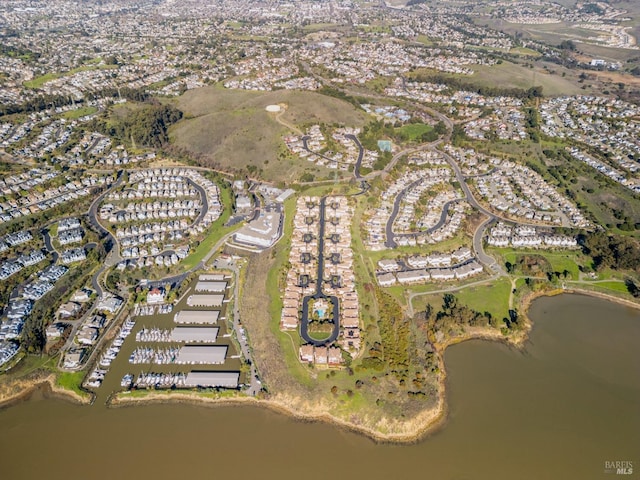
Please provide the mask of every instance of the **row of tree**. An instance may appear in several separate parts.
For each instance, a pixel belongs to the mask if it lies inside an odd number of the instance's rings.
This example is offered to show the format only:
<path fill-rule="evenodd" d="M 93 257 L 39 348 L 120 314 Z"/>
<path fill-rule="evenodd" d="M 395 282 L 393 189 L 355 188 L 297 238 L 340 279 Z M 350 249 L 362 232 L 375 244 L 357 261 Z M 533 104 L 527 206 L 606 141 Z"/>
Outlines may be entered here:
<path fill-rule="evenodd" d="M 522 99 L 533 99 L 543 97 L 543 86 L 534 86 L 527 89 L 514 87 L 510 88 L 497 86 L 478 85 L 459 78 L 437 73 L 429 74 L 419 74 L 414 77 L 416 81 L 432 83 L 437 83 L 446 85 L 453 90 L 460 90 L 472 92 L 485 96 L 507 96 Z"/>

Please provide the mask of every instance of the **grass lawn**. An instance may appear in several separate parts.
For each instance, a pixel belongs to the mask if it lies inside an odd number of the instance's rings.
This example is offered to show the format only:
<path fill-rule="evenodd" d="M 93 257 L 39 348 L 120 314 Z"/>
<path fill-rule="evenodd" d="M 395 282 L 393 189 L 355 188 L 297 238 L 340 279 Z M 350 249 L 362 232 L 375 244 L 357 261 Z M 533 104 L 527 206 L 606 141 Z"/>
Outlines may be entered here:
<path fill-rule="evenodd" d="M 268 274 L 266 286 L 268 295 L 270 299 L 269 309 L 271 330 L 277 338 L 282 347 L 284 354 L 284 360 L 288 368 L 288 372 L 293 376 L 295 380 L 304 385 L 312 385 L 313 382 L 306 367 L 302 365 L 298 359 L 298 351 L 301 341 L 297 332 L 284 332 L 280 330 L 279 322 L 282 310 L 282 301 L 280 296 L 279 281 L 280 272 L 288 258 L 290 241 L 293 230 L 293 218 L 295 214 L 296 202 L 296 196 L 292 196 L 284 202 L 285 220 L 283 238 L 277 246 L 276 259 Z"/>
<path fill-rule="evenodd" d="M 419 35 L 416 37 L 416 41 L 417 41 L 426 45 L 426 46 L 430 46 L 434 44 L 433 40 L 431 40 L 428 36 L 424 35 Z"/>
<path fill-rule="evenodd" d="M 542 86 L 544 95 L 570 95 L 584 93 L 576 83 L 560 76 L 550 74 L 541 69 L 536 68 L 532 69 L 509 62 L 502 62 L 504 63 L 490 66 L 482 65 L 474 65 L 472 69 L 476 72 L 468 80 L 481 85 L 490 86 L 499 85 L 506 88 L 513 87 L 527 89 L 534 86 Z"/>
<path fill-rule="evenodd" d="M 231 206 L 231 197 L 232 193 L 230 187 L 221 187 L 220 192 L 221 202 L 225 207 L 221 217 L 212 224 L 209 230 L 209 233 L 205 239 L 201 241 L 197 248 L 181 264 L 183 271 L 188 270 L 198 265 L 217 242 L 225 235 L 241 227 L 242 223 L 237 224 L 231 227 L 225 227 L 224 225 L 228 219 L 231 213 L 230 204 Z"/>
<path fill-rule="evenodd" d="M 501 319 L 508 316 L 508 304 L 511 286 L 510 279 L 503 277 L 495 281 L 482 285 L 467 287 L 450 293 L 456 297 L 459 303 L 467 306 L 472 309 L 482 313 L 489 312 L 493 317 Z M 437 293 L 431 294 L 425 293 L 425 295 L 421 295 L 414 298 L 412 303 L 415 313 L 424 310 L 427 304 L 431 304 L 435 311 L 439 311 L 442 306 L 442 301 L 444 293 Z"/>
<path fill-rule="evenodd" d="M 628 289 L 624 281 L 618 281 L 612 280 L 610 281 L 597 281 L 585 283 L 580 283 L 574 284 L 578 287 L 586 287 L 590 289 L 599 290 L 609 291 L 621 293 L 629 294 Z"/>
<path fill-rule="evenodd" d="M 540 57 L 541 55 L 540 53 L 534 50 L 524 47 L 515 47 L 510 50 L 509 53 L 525 56 Z"/>
<path fill-rule="evenodd" d="M 54 73 L 50 73 L 37 77 L 29 81 L 24 82 L 24 87 L 34 89 L 42 87 L 46 82 L 59 78 L 62 74 Z"/>
<path fill-rule="evenodd" d="M 433 130 L 432 126 L 420 123 L 415 123 L 413 124 L 407 124 L 401 127 L 395 129 L 406 141 L 413 142 L 420 141 L 423 135 Z"/>
<path fill-rule="evenodd" d="M 62 372 L 57 376 L 56 383 L 59 386 L 65 389 L 73 391 L 83 396 L 86 395 L 86 392 L 82 391 L 80 387 L 86 373 L 87 372 L 82 371 L 78 372 Z"/>
<path fill-rule="evenodd" d="M 490 254 L 494 252 L 502 256 L 505 262 L 509 262 L 513 264 L 517 263 L 517 258 L 522 255 L 539 255 L 545 258 L 550 264 L 553 271 L 561 272 L 568 271 L 571 276 L 570 278 L 575 280 L 579 279 L 579 266 L 587 264 L 587 258 L 578 250 L 555 251 L 550 251 L 531 249 L 491 249 Z"/>
<path fill-rule="evenodd" d="M 312 331 L 311 330 L 308 332 L 310 337 L 316 340 L 323 340 L 329 337 L 331 333 L 332 332 Z"/>
<path fill-rule="evenodd" d="M 508 303 L 511 286 L 511 282 L 507 277 L 502 277 L 497 280 L 486 285 L 470 287 L 453 293 L 458 299 L 458 300 L 471 308 L 480 312 L 489 312 L 494 317 L 499 318 L 508 317 Z"/>
<path fill-rule="evenodd" d="M 609 281 L 596 283 L 594 285 L 600 288 L 605 288 L 603 289 L 611 290 L 624 293 L 628 293 L 628 289 L 626 285 L 623 281 Z"/>
<path fill-rule="evenodd" d="M 74 120 L 97 112 L 99 110 L 95 107 L 91 106 L 86 106 L 88 107 L 83 107 L 78 109 L 67 111 L 61 114 L 60 116 L 65 119 L 70 120 Z"/>
<path fill-rule="evenodd" d="M 340 24 L 330 23 L 313 23 L 308 25 L 302 26 L 304 31 L 309 33 L 324 30 L 329 30 L 337 28 L 341 26 Z"/>

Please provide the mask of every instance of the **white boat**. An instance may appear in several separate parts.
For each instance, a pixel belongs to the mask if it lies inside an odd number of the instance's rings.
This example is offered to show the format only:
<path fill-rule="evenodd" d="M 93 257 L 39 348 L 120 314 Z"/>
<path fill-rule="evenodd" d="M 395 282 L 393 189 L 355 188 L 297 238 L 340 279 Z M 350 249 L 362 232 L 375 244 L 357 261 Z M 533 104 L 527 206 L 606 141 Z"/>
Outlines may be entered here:
<path fill-rule="evenodd" d="M 132 374 L 127 374 L 122 378 L 121 385 L 123 387 L 128 388 L 132 385 L 133 379 L 134 378 Z"/>

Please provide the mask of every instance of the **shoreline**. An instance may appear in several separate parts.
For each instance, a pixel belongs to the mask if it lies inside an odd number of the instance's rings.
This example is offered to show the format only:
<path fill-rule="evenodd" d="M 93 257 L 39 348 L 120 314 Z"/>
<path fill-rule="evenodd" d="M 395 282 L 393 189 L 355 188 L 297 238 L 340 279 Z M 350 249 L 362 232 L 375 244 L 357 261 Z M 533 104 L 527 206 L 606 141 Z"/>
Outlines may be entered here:
<path fill-rule="evenodd" d="M 51 373 L 44 377 L 28 380 L 19 380 L 15 382 L 18 386 L 19 390 L 15 393 L 3 395 L 0 399 L 0 409 L 8 408 L 19 402 L 29 399 L 37 390 L 42 390 L 47 397 L 52 397 L 67 401 L 80 405 L 88 405 L 92 403 L 93 399 L 93 395 L 88 393 L 86 397 L 81 396 L 77 392 L 63 388 L 56 384 L 57 374 Z"/>
<path fill-rule="evenodd" d="M 183 392 L 175 393 L 152 392 L 142 397 L 134 397 L 119 393 L 109 397 L 108 408 L 115 408 L 155 404 L 187 404 L 210 407 L 249 406 L 263 407 L 302 422 L 323 422 L 357 434 L 363 435 L 377 443 L 384 444 L 414 444 L 423 440 L 444 426 L 448 417 L 447 374 L 444 357 L 447 347 L 472 340 L 497 341 L 519 349 L 523 348 L 533 327 L 533 323 L 528 314 L 531 305 L 537 298 L 558 295 L 566 293 L 590 296 L 640 310 L 640 304 L 628 300 L 598 292 L 576 288 L 532 292 L 521 299 L 518 305 L 525 322 L 523 329 L 512 336 L 506 337 L 499 331 L 493 329 L 481 328 L 471 330 L 460 336 L 451 338 L 435 346 L 439 359 L 440 369 L 437 400 L 435 405 L 402 422 L 388 423 L 396 427 L 405 427 L 404 431 L 385 433 L 371 426 L 351 422 L 335 416 L 321 406 L 315 411 L 303 408 L 299 397 L 290 396 L 285 392 L 273 394 L 271 398 L 261 399 L 239 395 L 219 398 L 201 396 L 196 393 Z M 56 384 L 56 375 L 52 373 L 45 377 L 30 380 L 18 381 L 20 390 L 1 399 L 0 409 L 7 408 L 21 401 L 26 400 L 39 389 L 43 389 L 45 396 L 51 396 L 77 404 L 87 405 L 93 402 L 94 395 L 84 397 L 73 391 L 61 387 Z"/>
<path fill-rule="evenodd" d="M 213 408 L 251 405 L 264 408 L 289 417 L 297 421 L 308 423 L 326 423 L 350 432 L 365 436 L 375 442 L 381 444 L 410 444 L 417 443 L 444 426 L 448 411 L 445 396 L 440 395 L 436 406 L 420 413 L 412 420 L 420 423 L 420 427 L 413 432 L 406 434 L 386 434 L 369 427 L 355 424 L 334 416 L 328 412 L 318 413 L 305 413 L 277 399 L 257 399 L 252 397 L 242 396 L 216 398 L 200 396 L 196 393 L 172 393 L 152 392 L 142 397 L 130 397 L 121 393 L 110 398 L 108 408 L 122 408 L 158 404 L 188 404 Z M 441 375 L 440 385 L 444 386 L 446 375 Z M 423 419 L 419 417 L 428 417 Z"/>
<path fill-rule="evenodd" d="M 420 413 L 403 423 L 416 423 L 418 427 L 405 433 L 384 433 L 371 427 L 350 422 L 337 417 L 326 411 L 318 413 L 306 412 L 278 399 L 286 394 L 277 394 L 271 399 L 257 399 L 249 397 L 209 398 L 185 393 L 179 394 L 151 393 L 144 397 L 128 397 L 119 395 L 108 406 L 115 408 L 149 404 L 186 403 L 210 407 L 253 405 L 259 407 L 263 407 L 302 422 L 324 422 L 351 432 L 363 435 L 377 443 L 384 444 L 415 444 L 435 433 L 446 424 L 448 413 L 447 391 L 446 382 L 448 377 L 444 360 L 444 353 L 449 346 L 472 340 L 496 341 L 518 349 L 524 348 L 534 324 L 528 314 L 530 306 L 536 299 L 564 294 L 574 294 L 590 296 L 639 309 L 640 305 L 631 301 L 602 293 L 573 288 L 532 292 L 521 299 L 518 306 L 525 323 L 523 329 L 512 336 L 506 337 L 498 330 L 484 328 L 476 329 L 460 336 L 451 338 L 436 346 L 441 368 L 438 380 L 439 395 L 435 406 Z"/>

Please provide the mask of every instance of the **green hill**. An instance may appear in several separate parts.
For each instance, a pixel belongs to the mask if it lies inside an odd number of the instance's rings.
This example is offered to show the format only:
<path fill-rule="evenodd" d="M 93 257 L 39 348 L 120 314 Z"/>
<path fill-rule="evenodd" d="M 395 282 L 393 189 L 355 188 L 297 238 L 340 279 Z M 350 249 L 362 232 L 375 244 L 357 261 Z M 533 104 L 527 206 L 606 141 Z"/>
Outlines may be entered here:
<path fill-rule="evenodd" d="M 259 175 L 266 180 L 290 182 L 299 179 L 304 172 L 310 172 L 315 179 L 334 178 L 335 171 L 316 166 L 310 162 L 293 158 L 288 152 L 282 140 L 283 135 L 293 132 L 276 120 L 276 116 L 265 111 L 266 106 L 272 104 L 287 104 L 287 111 L 281 115 L 281 120 L 286 124 L 301 125 L 315 123 L 343 124 L 349 126 L 363 126 L 367 121 L 367 115 L 350 104 L 338 99 L 310 92 L 281 90 L 272 92 L 257 92 L 229 90 L 216 85 L 188 92 L 176 100 L 176 105 L 186 116 L 169 130 L 172 144 L 199 156 L 203 164 L 242 174 Z"/>

